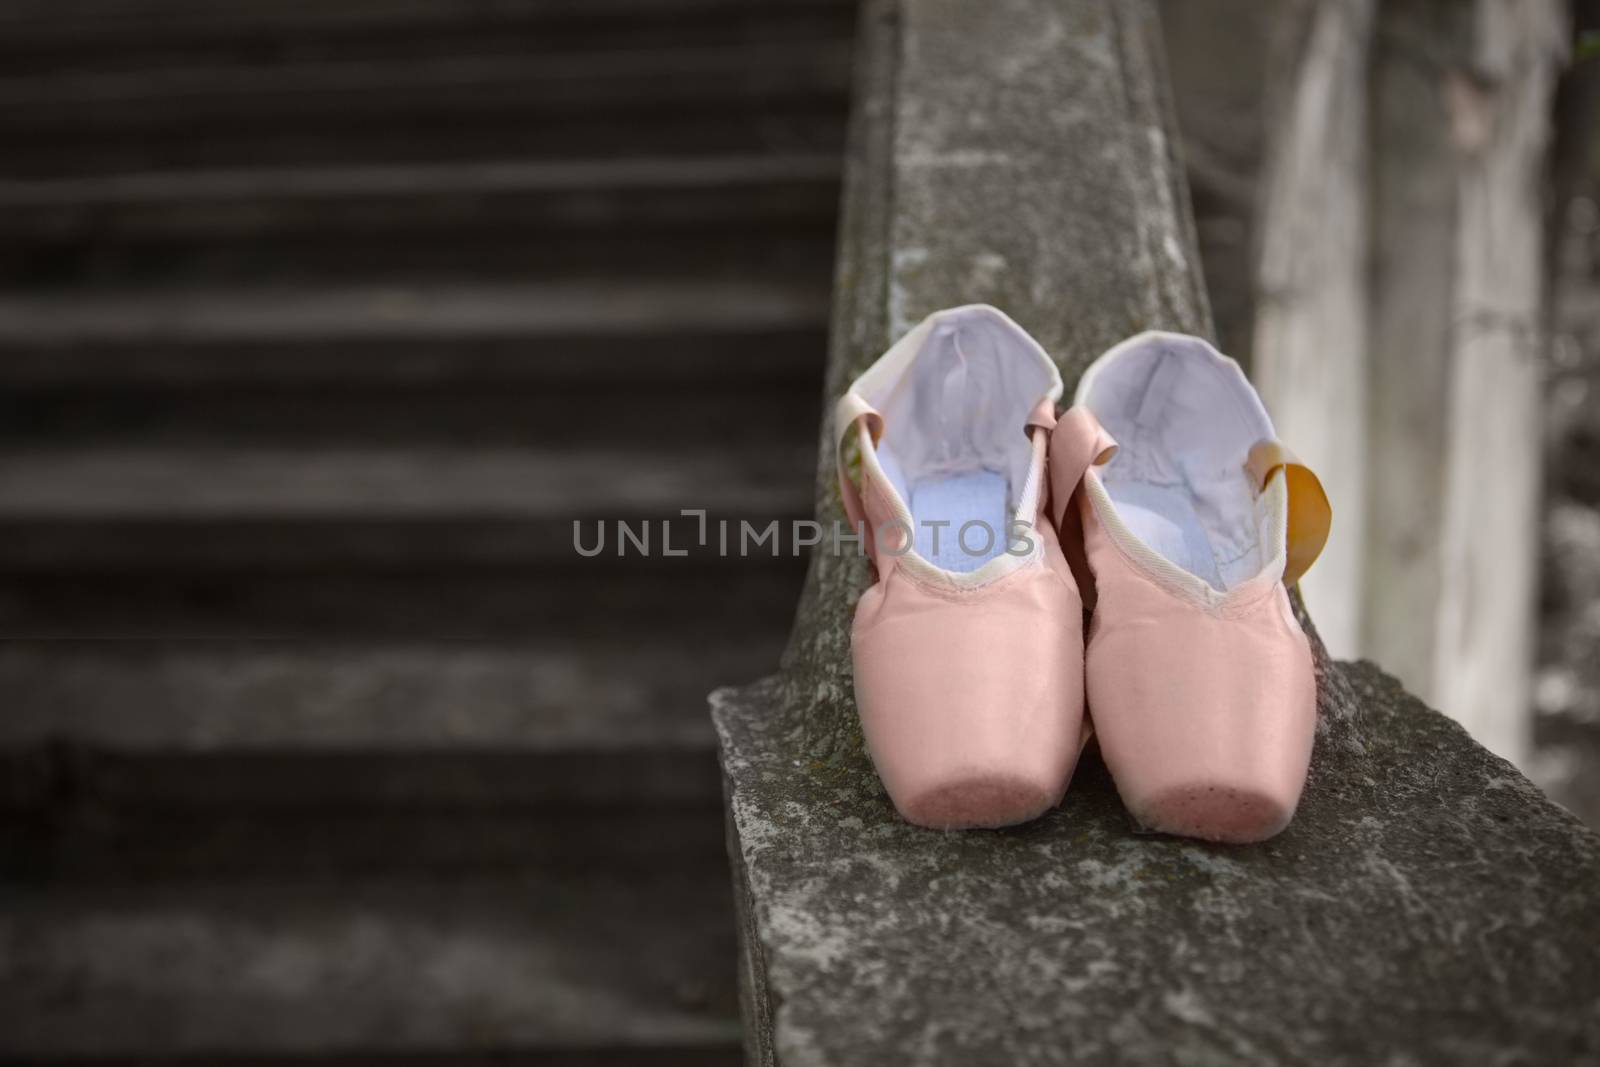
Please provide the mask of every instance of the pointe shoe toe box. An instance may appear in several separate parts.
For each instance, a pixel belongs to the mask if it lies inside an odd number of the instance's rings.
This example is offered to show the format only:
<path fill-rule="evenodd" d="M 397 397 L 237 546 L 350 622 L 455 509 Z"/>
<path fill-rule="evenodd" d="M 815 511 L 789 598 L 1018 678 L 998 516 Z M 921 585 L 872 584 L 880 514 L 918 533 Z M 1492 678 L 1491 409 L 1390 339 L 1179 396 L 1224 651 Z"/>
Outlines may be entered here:
<path fill-rule="evenodd" d="M 948 597 L 896 577 L 867 595 L 887 603 L 864 599 L 852 637 L 857 702 L 869 752 L 894 805 L 909 822 L 940 828 L 1005 826 L 1032 819 L 1060 802 L 1082 744 L 1082 662 L 1067 653 L 1082 625 L 1077 596 L 1042 566 L 1031 566 L 1000 581 L 999 588 L 964 597 Z"/>
<path fill-rule="evenodd" d="M 1289 611 L 1286 594 L 1279 587 L 1255 610 L 1238 617 L 1219 617 L 1186 607 L 1159 621 L 1116 628 L 1092 639 L 1088 655 L 1088 698 L 1104 756 L 1131 816 L 1147 829 L 1210 840 L 1239 843 L 1264 840 L 1280 832 L 1291 820 L 1303 789 L 1315 732 L 1315 685 L 1309 645 Z"/>

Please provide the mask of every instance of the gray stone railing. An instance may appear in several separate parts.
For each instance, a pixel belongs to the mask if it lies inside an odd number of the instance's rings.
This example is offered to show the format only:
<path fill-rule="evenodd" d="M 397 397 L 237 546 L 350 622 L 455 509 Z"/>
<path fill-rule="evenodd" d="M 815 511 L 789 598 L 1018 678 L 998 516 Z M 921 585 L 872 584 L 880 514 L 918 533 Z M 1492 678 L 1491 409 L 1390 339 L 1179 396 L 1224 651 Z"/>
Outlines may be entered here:
<path fill-rule="evenodd" d="M 1310 782 L 1294 825 L 1266 845 L 1227 848 L 1135 833 L 1091 748 L 1061 808 L 1032 824 L 1003 832 L 942 833 L 910 827 L 895 816 L 866 758 L 855 719 L 849 671 L 849 615 L 869 576 L 862 560 L 817 552 L 781 674 L 711 698 L 725 772 L 749 1063 L 787 1067 L 920 1064 L 1573 1062 L 1600 1051 L 1600 840 L 1518 774 L 1370 665 L 1330 662 L 1297 601 L 1317 654 L 1320 723 Z M 830 398 L 915 320 L 944 305 L 985 300 L 1006 309 L 1054 354 L 1070 387 L 1094 354 L 1145 327 L 1210 331 L 1152 9 L 1145 0 L 867 0 L 864 11 L 827 383 Z M 817 492 L 819 519 L 841 519 L 830 430 L 822 429 Z"/>

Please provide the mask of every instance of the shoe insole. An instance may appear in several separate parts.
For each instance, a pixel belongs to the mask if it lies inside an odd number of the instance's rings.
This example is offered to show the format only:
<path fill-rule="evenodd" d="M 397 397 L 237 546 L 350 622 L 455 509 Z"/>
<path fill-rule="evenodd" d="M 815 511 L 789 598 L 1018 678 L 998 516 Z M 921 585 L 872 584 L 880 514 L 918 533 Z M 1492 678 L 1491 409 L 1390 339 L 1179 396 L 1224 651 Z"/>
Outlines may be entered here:
<path fill-rule="evenodd" d="M 1122 482 L 1106 487 L 1119 513 L 1130 530 L 1152 549 L 1175 564 L 1205 580 L 1218 590 L 1224 587 L 1212 548 L 1199 517 L 1187 493 L 1182 489 L 1151 485 L 1135 482 Z"/>
<path fill-rule="evenodd" d="M 924 478 L 913 487 L 909 504 L 916 528 L 914 542 L 917 553 L 941 569 L 961 573 L 973 571 L 1006 550 L 1008 529 L 1008 480 L 1003 474 L 986 470 L 975 470 L 952 475 Z M 966 548 L 962 547 L 961 528 L 973 519 L 987 525 L 969 528 L 965 538 Z M 929 523 L 942 523 L 949 525 L 934 526 Z"/>

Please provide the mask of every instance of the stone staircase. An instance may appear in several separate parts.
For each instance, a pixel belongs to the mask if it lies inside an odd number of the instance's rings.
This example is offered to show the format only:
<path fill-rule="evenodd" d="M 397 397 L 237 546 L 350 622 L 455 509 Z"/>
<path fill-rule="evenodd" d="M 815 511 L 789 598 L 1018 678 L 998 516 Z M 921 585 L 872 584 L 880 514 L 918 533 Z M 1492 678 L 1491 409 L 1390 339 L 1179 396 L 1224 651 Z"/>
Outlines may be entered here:
<path fill-rule="evenodd" d="M 805 561 L 788 557 L 577 557 L 572 521 L 661 519 L 688 507 L 759 523 L 809 514 L 854 10 L 842 0 L 237 0 L 17 0 L 0 13 L 0 728 L 0 1060 L 22 1062 L 710 1064 L 739 1062 L 735 943 L 707 689 L 771 672 L 789 627 Z"/>

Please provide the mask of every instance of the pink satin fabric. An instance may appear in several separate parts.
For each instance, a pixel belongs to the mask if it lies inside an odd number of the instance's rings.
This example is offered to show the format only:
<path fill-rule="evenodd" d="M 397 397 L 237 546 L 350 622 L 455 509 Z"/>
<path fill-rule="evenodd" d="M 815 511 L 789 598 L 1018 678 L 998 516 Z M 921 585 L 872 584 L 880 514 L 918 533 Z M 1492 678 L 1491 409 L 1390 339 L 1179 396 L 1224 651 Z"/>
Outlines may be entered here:
<path fill-rule="evenodd" d="M 981 586 L 957 588 L 898 565 L 897 544 L 880 545 L 874 555 L 879 580 L 858 601 L 851 634 L 857 704 L 868 749 L 892 802 L 907 821 L 935 828 L 998 827 L 1035 818 L 1061 801 L 1085 741 L 1082 600 L 1055 533 L 1045 516 L 1048 495 L 1043 493 L 1031 536 L 1039 543 L 1039 555 L 1011 573 Z M 894 514 L 883 488 L 864 474 L 858 500 L 871 527 L 882 529 Z M 1090 448 L 1076 441 L 1077 424 L 1052 435 L 1051 448 L 1064 447 L 1063 471 Z M 1042 433 L 1048 423 L 1036 413 L 1033 424 Z M 1052 485 L 1063 483 L 1052 459 Z"/>
<path fill-rule="evenodd" d="M 1315 686 L 1309 642 L 1291 611 L 1285 587 L 1270 572 L 1241 587 L 1219 605 L 1205 606 L 1162 586 L 1111 540 L 1091 501 L 1080 495 L 1079 511 L 1097 598 L 1085 652 L 1088 705 L 1105 759 L 1127 808 L 1142 825 L 1154 830 L 1221 841 L 1244 842 L 1268 839 L 1286 826 L 1294 814 L 1306 776 L 1316 726 Z"/>
<path fill-rule="evenodd" d="M 858 602 L 852 632 L 857 703 L 868 747 L 885 788 L 903 817 L 916 824 L 944 828 L 1008 825 L 1038 816 L 1061 801 L 1080 751 L 1083 710 L 1081 602 L 1052 530 L 1045 526 L 1034 534 L 1044 543 L 1044 557 L 992 583 L 969 590 L 935 587 L 889 561 L 881 578 Z"/>

